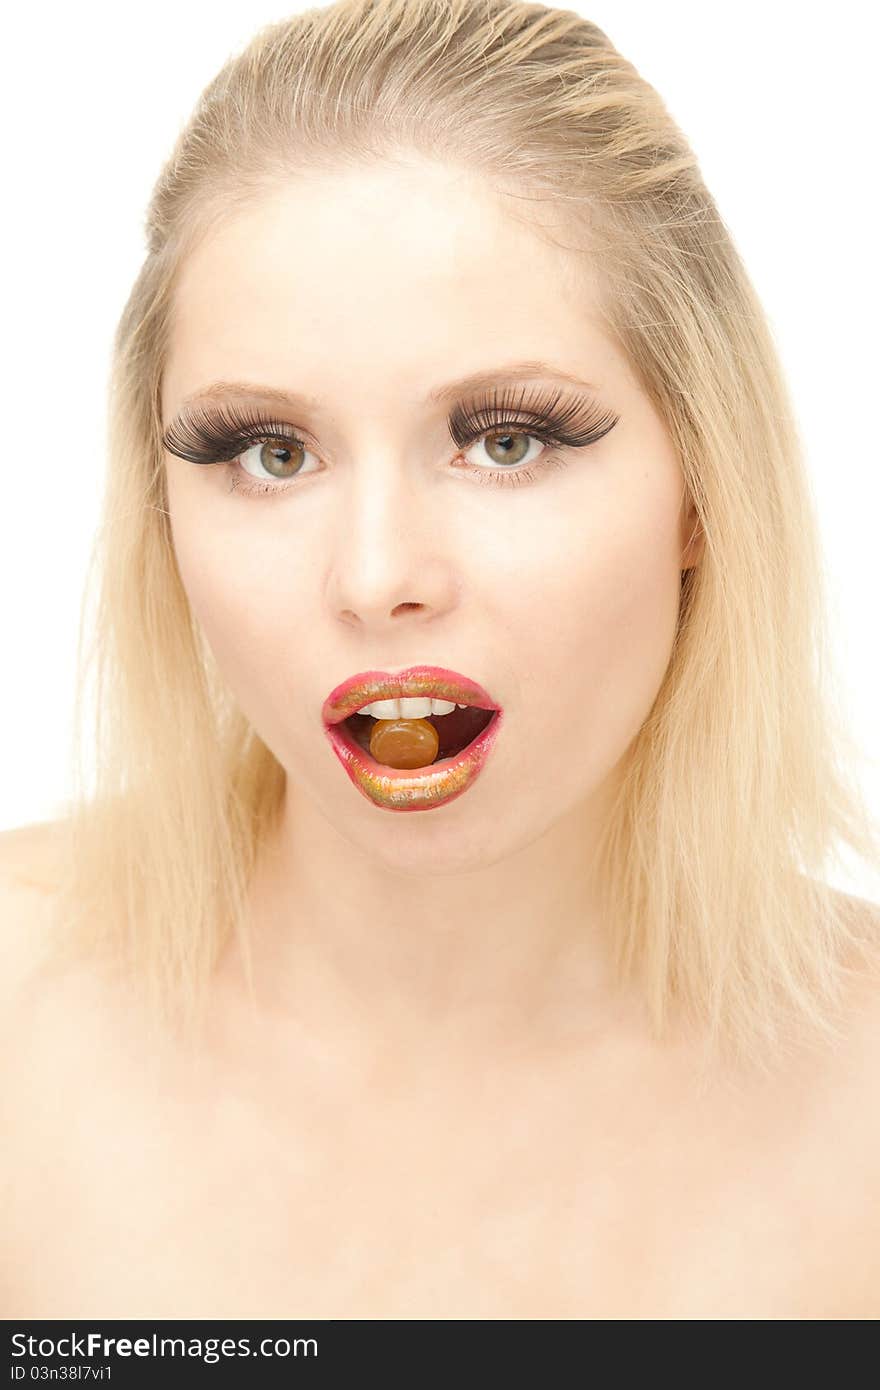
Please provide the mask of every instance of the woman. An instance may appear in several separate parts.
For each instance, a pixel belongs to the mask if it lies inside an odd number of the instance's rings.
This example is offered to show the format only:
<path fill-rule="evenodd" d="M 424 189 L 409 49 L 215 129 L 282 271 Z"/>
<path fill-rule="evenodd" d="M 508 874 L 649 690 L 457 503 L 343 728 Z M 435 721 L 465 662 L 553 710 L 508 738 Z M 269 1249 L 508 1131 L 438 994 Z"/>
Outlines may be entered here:
<path fill-rule="evenodd" d="M 657 95 L 595 25 L 566 10 L 483 0 L 347 0 L 265 28 L 209 85 L 162 173 L 148 209 L 148 253 L 117 330 L 96 632 L 98 779 L 62 822 L 5 836 L 7 1077 L 7 1317 L 867 1318 L 880 1314 L 880 1129 L 871 1097 L 880 1051 L 877 907 L 835 892 L 820 877 L 840 844 L 878 864 L 877 833 L 842 765 L 829 691 L 818 538 L 785 385 L 761 306 L 687 145 Z"/>

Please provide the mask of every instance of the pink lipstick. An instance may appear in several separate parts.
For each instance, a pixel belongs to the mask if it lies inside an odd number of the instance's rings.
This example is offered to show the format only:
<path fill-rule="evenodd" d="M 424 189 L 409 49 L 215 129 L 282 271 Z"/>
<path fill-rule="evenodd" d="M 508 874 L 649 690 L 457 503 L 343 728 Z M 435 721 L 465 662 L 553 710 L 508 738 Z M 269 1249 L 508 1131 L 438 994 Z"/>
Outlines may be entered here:
<path fill-rule="evenodd" d="M 376 806 L 393 811 L 427 810 L 452 801 L 474 784 L 492 750 L 503 720 L 502 708 L 482 686 L 457 672 L 444 668 L 416 665 L 394 673 L 374 669 L 356 675 L 332 690 L 321 711 L 325 730 L 335 754 L 355 787 Z M 442 699 L 470 708 L 429 718 L 447 739 L 450 731 L 475 730 L 475 736 L 460 749 L 422 769 L 395 769 L 377 762 L 368 751 L 367 738 L 358 725 L 369 720 L 356 712 L 375 701 L 409 697 Z"/>

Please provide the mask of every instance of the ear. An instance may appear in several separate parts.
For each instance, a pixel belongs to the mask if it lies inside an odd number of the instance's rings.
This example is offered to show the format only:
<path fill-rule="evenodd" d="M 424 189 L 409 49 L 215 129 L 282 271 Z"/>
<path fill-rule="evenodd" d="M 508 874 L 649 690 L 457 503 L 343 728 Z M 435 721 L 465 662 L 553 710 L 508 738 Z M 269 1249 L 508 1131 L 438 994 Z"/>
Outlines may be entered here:
<path fill-rule="evenodd" d="M 682 532 L 683 542 L 681 554 L 681 571 L 697 567 L 703 557 L 705 536 L 695 507 L 692 502 L 689 506 L 682 522 Z"/>

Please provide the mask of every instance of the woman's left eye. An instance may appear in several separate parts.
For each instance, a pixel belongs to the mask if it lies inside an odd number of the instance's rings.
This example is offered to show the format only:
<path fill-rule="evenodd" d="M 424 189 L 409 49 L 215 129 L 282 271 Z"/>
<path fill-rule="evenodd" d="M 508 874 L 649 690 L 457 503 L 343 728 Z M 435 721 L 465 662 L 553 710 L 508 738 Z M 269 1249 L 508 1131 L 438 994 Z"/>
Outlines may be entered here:
<path fill-rule="evenodd" d="M 512 428 L 506 429 L 496 429 L 476 437 L 475 444 L 485 449 L 492 463 L 505 470 L 534 460 L 546 445 L 538 436 L 528 433 L 523 429 Z M 529 443 L 538 447 L 529 455 Z M 468 453 L 474 445 L 468 445 Z M 474 466 L 481 467 L 481 462 Z"/>

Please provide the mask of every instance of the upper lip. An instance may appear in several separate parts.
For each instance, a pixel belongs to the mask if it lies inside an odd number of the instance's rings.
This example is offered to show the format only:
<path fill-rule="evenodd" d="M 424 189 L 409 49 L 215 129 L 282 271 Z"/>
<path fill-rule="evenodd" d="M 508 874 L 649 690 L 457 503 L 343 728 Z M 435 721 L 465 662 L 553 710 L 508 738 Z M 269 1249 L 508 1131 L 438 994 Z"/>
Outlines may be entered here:
<path fill-rule="evenodd" d="M 418 664 L 395 673 L 374 669 L 356 674 L 332 690 L 323 705 L 322 714 L 325 725 L 331 725 L 341 722 L 366 704 L 379 700 L 420 696 L 449 700 L 493 710 L 501 708 L 478 683 L 451 669 Z"/>

